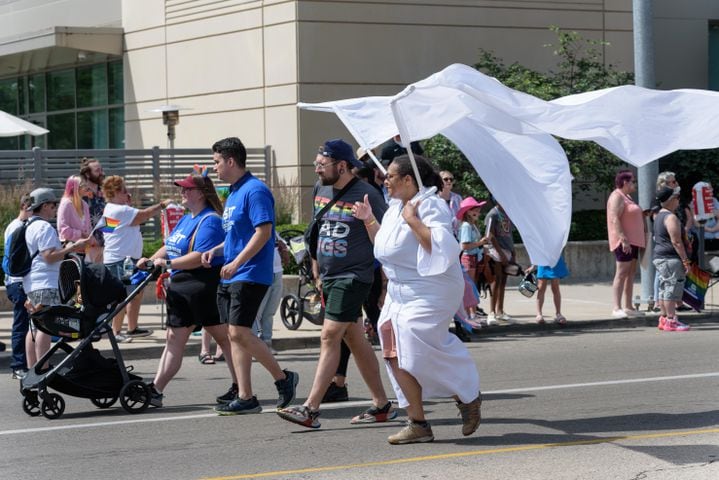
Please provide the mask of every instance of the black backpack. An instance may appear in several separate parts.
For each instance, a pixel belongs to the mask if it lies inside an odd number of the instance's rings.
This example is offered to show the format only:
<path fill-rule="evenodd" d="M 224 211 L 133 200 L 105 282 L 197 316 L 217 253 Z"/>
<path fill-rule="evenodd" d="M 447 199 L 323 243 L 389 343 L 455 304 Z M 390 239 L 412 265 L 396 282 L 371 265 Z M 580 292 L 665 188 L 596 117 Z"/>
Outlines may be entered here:
<path fill-rule="evenodd" d="M 30 252 L 26 240 L 26 231 L 28 226 L 36 220 L 42 220 L 41 218 L 35 217 L 23 222 L 23 224 L 14 231 L 9 238 L 9 245 L 5 245 L 6 253 L 4 257 L 2 267 L 6 274 L 15 277 L 22 277 L 28 274 L 31 268 L 32 262 L 39 252 L 39 250 L 32 254 Z"/>

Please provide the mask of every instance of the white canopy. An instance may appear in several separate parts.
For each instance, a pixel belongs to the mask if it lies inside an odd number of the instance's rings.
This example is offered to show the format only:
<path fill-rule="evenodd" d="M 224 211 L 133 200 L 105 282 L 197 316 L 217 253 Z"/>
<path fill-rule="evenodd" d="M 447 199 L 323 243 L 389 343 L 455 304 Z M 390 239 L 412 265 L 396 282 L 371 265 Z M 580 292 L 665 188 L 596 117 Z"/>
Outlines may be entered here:
<path fill-rule="evenodd" d="M 43 128 L 21 119 L 3 111 L 0 111 L 0 137 L 9 137 L 27 134 L 34 135 L 34 136 L 47 134 L 49 131 Z"/>
<path fill-rule="evenodd" d="M 362 147 L 372 148 L 401 132 L 404 142 L 425 139 L 442 133 L 460 148 L 520 231 L 531 260 L 535 264 L 554 266 L 567 239 L 571 215 L 571 178 L 565 154 L 552 135 L 578 140 L 593 140 L 630 164 L 640 166 L 676 150 L 719 147 L 719 131 L 716 127 L 719 116 L 719 93 L 695 90 L 658 91 L 632 86 L 624 86 L 564 97 L 550 102 L 514 90 L 468 66 L 455 64 L 425 79 L 410 85 L 397 95 L 390 97 L 369 97 L 314 104 L 299 103 L 300 108 L 336 113 Z"/>

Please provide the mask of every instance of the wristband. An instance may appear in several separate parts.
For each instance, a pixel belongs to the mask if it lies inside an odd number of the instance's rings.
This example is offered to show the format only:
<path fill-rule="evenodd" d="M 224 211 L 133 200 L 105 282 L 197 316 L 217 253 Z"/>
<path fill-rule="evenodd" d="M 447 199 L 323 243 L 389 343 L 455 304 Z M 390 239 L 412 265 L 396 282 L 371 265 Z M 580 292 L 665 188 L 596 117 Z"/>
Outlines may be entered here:
<path fill-rule="evenodd" d="M 373 218 L 371 222 L 367 223 L 368 222 L 365 222 L 365 226 L 367 227 L 377 223 L 376 221 L 377 220 Z"/>

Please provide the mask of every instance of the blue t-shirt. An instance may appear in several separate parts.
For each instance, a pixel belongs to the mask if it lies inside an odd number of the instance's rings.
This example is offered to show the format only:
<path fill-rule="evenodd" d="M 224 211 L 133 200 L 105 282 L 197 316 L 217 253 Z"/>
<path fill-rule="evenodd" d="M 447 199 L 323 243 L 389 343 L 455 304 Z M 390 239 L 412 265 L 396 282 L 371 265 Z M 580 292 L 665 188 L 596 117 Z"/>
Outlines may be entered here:
<path fill-rule="evenodd" d="M 192 251 L 205 252 L 218 245 L 224 241 L 225 235 L 222 224 L 222 220 L 219 215 L 215 214 L 211 207 L 207 207 L 194 217 L 190 214 L 186 214 L 181 218 L 171 233 L 165 241 L 166 253 L 170 260 L 183 256 L 189 253 L 190 242 L 195 231 L 202 219 L 202 222 L 195 236 Z M 215 256 L 212 261 L 212 266 L 222 265 L 225 262 L 223 256 Z M 172 276 L 180 270 L 172 269 Z"/>
<path fill-rule="evenodd" d="M 478 242 L 480 239 L 479 232 L 476 226 L 466 221 L 461 224 L 459 232 L 459 243 L 471 243 Z M 481 247 L 475 247 L 468 250 L 464 250 L 461 252 L 465 255 L 474 255 L 481 259 L 482 255 L 482 251 Z"/>
<path fill-rule="evenodd" d="M 266 244 L 258 251 L 256 255 L 240 266 L 234 276 L 229 279 L 222 279 L 221 283 L 225 284 L 239 282 L 252 282 L 271 286 L 273 278 L 273 266 L 275 235 L 274 224 L 274 199 L 268 187 L 261 181 L 248 172 L 230 187 L 230 193 L 226 201 L 223 217 L 223 228 L 226 234 L 224 248 L 224 254 L 225 264 L 232 262 L 246 246 L 258 226 L 268 223 L 272 225 L 271 234 Z"/>

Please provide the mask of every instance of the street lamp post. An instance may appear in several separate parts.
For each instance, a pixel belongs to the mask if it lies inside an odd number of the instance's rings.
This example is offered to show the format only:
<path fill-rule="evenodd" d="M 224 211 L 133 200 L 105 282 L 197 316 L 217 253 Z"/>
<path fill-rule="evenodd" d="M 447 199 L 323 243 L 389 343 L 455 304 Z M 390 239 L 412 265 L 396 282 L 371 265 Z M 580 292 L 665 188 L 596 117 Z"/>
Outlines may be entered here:
<path fill-rule="evenodd" d="M 170 156 L 170 168 L 174 173 L 174 143 L 176 136 L 176 132 L 175 128 L 178 123 L 179 125 L 181 107 L 174 105 L 164 105 L 150 111 L 160 113 L 162 114 L 163 125 L 167 125 L 167 137 L 169 142 Z"/>

